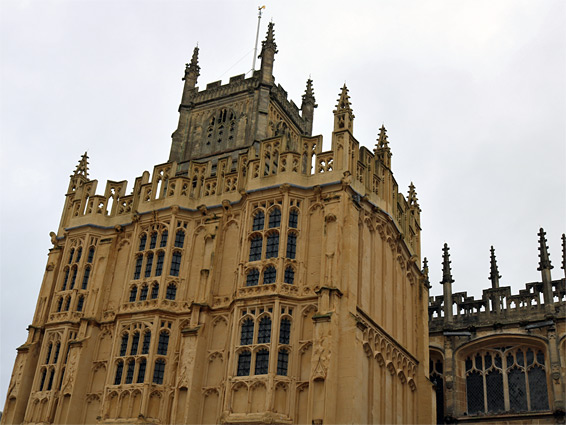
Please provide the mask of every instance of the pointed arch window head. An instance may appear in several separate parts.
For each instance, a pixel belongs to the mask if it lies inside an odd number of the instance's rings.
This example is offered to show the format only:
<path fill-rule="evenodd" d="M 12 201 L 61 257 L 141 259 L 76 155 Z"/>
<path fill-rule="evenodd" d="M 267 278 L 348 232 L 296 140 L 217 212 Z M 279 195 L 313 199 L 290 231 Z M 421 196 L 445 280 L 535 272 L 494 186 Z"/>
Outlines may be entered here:
<path fill-rule="evenodd" d="M 263 284 L 271 284 L 276 282 L 276 268 L 273 266 L 268 266 L 264 271 L 264 275 Z"/>
<path fill-rule="evenodd" d="M 136 259 L 136 261 L 133 279 L 136 280 L 137 280 L 140 278 L 143 260 L 143 259 L 142 255 L 138 255 Z"/>
<path fill-rule="evenodd" d="M 172 256 L 171 262 L 170 273 L 168 273 L 172 276 L 179 276 L 180 267 L 181 263 L 181 259 L 182 255 L 180 251 L 175 251 Z"/>
<path fill-rule="evenodd" d="M 160 246 L 161 248 L 166 247 L 168 238 L 168 230 L 164 229 L 161 235 Z"/>
<path fill-rule="evenodd" d="M 299 214 L 297 210 L 294 209 L 290 211 L 289 218 L 289 228 L 297 228 L 298 226 L 298 218 Z"/>
<path fill-rule="evenodd" d="M 264 343 L 268 343 L 270 342 L 271 332 L 271 319 L 269 316 L 265 316 L 260 319 L 259 325 L 258 336 L 258 344 Z"/>
<path fill-rule="evenodd" d="M 64 311 L 68 311 L 70 307 L 70 304 L 71 298 L 72 297 L 68 296 L 65 298 L 65 302 Z"/>
<path fill-rule="evenodd" d="M 246 286 L 254 286 L 258 285 L 260 273 L 257 269 L 251 269 L 253 270 L 249 270 L 246 279 Z"/>
<path fill-rule="evenodd" d="M 157 243 L 157 239 L 158 233 L 155 231 L 151 233 L 149 249 L 153 249 L 155 248 Z"/>
<path fill-rule="evenodd" d="M 157 350 L 157 354 L 162 355 L 167 355 L 169 339 L 169 333 L 165 331 L 162 331 L 159 335 L 158 345 Z"/>
<path fill-rule="evenodd" d="M 151 333 L 150 331 L 146 331 L 144 334 L 143 342 L 142 345 L 141 354 L 148 354 L 149 352 L 151 337 Z"/>
<path fill-rule="evenodd" d="M 167 287 L 166 294 L 166 299 L 171 300 L 175 300 L 176 296 L 177 288 L 175 284 L 174 283 L 170 283 Z"/>
<path fill-rule="evenodd" d="M 241 331 L 240 345 L 249 345 L 253 343 L 254 325 L 254 321 L 250 318 L 248 318 L 243 321 Z"/>
<path fill-rule="evenodd" d="M 144 285 L 141 287 L 139 300 L 141 301 L 145 301 L 147 299 L 148 293 L 148 289 L 149 289 L 147 285 Z"/>
<path fill-rule="evenodd" d="M 126 355 L 128 343 L 129 335 L 128 333 L 124 333 L 122 336 L 121 341 L 119 356 L 124 356 Z"/>
<path fill-rule="evenodd" d="M 139 332 L 136 332 L 133 334 L 131 347 L 130 351 L 130 355 L 137 355 L 138 348 L 139 344 L 140 336 Z"/>
<path fill-rule="evenodd" d="M 256 356 L 255 371 L 255 375 L 261 375 L 266 374 L 268 373 L 269 361 L 269 351 L 266 349 L 261 349 L 257 352 Z"/>
<path fill-rule="evenodd" d="M 87 259 L 87 263 L 92 263 L 94 258 L 95 250 L 95 248 L 94 247 L 90 247 Z"/>
<path fill-rule="evenodd" d="M 132 286 L 129 297 L 129 302 L 134 302 L 136 301 L 137 293 L 137 286 Z"/>
<path fill-rule="evenodd" d="M 269 219 L 268 226 L 270 228 L 275 228 L 280 227 L 281 221 L 281 211 L 279 208 L 275 208 L 273 209 L 272 209 L 269 215 Z"/>
<path fill-rule="evenodd" d="M 290 342 L 290 338 L 291 322 L 289 319 L 285 318 L 283 319 L 282 319 L 280 324 L 279 343 L 282 344 L 289 344 Z"/>
<path fill-rule="evenodd" d="M 255 213 L 253 220 L 252 230 L 254 231 L 263 230 L 264 226 L 265 216 L 263 211 L 260 210 Z"/>
<path fill-rule="evenodd" d="M 183 248 L 184 244 L 185 237 L 185 233 L 184 230 L 180 229 L 176 231 L 176 233 L 174 246 L 178 248 Z"/>
<path fill-rule="evenodd" d="M 151 251 L 149 254 L 148 252 L 146 259 L 145 276 L 146 278 L 151 276 L 151 270 L 152 270 L 154 254 Z"/>
<path fill-rule="evenodd" d="M 239 354 L 238 359 L 237 376 L 249 376 L 250 372 L 251 362 L 251 352 L 248 351 L 244 351 Z"/>
<path fill-rule="evenodd" d="M 158 297 L 159 289 L 159 285 L 158 283 L 154 283 L 152 287 L 151 294 L 151 299 L 157 299 Z"/>
<path fill-rule="evenodd" d="M 256 261 L 261 259 L 262 249 L 263 239 L 261 235 L 254 235 L 251 239 L 250 246 L 250 250 L 249 261 Z"/>
<path fill-rule="evenodd" d="M 87 266 L 85 269 L 82 282 L 82 286 L 81 288 L 82 290 L 86 290 L 88 286 L 88 283 L 90 275 L 91 268 Z"/>
<path fill-rule="evenodd" d="M 68 260 L 68 264 L 71 264 L 72 262 L 75 251 L 75 250 L 73 247 L 70 251 L 69 257 Z"/>
<path fill-rule="evenodd" d="M 140 238 L 140 242 L 139 246 L 138 251 L 144 251 L 146 246 L 147 240 L 147 234 L 145 233 L 143 233 Z"/>
<path fill-rule="evenodd" d="M 75 263 L 76 262 L 77 264 L 80 260 L 82 256 L 82 247 L 79 247 L 77 251 Z"/>

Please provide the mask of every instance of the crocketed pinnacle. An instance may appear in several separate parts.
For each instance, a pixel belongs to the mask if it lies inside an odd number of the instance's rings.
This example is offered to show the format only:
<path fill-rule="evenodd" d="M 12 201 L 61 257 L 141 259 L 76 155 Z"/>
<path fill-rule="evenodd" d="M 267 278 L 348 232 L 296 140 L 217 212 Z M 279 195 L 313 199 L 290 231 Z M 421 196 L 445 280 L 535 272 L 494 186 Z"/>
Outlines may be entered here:
<path fill-rule="evenodd" d="M 86 151 L 82 156 L 74 172 L 73 176 L 82 176 L 87 178 L 88 176 L 88 156 Z"/>
<path fill-rule="evenodd" d="M 315 105 L 316 108 L 314 93 L 312 85 L 313 81 L 310 77 L 307 81 L 306 87 L 305 94 L 302 95 L 302 104 L 311 103 Z"/>
<path fill-rule="evenodd" d="M 263 52 L 268 49 L 272 49 L 274 53 L 277 53 L 277 46 L 275 41 L 274 32 L 274 24 L 275 23 L 271 22 L 268 25 L 268 29 L 266 37 L 266 39 L 262 41 L 262 51 L 259 57 L 261 58 L 263 56 Z"/>
<path fill-rule="evenodd" d="M 379 135 L 377 140 L 378 142 L 376 146 L 377 148 L 382 149 L 389 149 L 387 131 L 384 125 L 382 124 L 381 128 L 379 130 Z"/>
<path fill-rule="evenodd" d="M 447 283 L 453 283 L 454 281 L 451 274 L 451 270 L 450 263 L 451 265 L 449 250 L 450 249 L 447 244 L 448 243 L 444 243 L 443 252 L 443 277 L 441 282 L 442 284 Z"/>
<path fill-rule="evenodd" d="M 545 237 L 546 233 L 541 227 L 538 234 L 539 238 L 539 266 L 537 270 L 541 271 L 545 269 L 549 270 L 553 269 L 551 262 L 549 257 L 548 248 L 546 244 L 547 241 Z"/>
<path fill-rule="evenodd" d="M 499 274 L 496 258 L 495 254 L 495 250 L 493 246 L 491 246 L 490 251 L 491 252 L 490 259 L 490 273 L 489 280 L 490 278 L 492 284 L 492 288 L 498 288 L 499 286 L 499 279 L 502 277 Z"/>
<path fill-rule="evenodd" d="M 409 186 L 408 199 L 408 203 L 410 207 L 414 207 L 419 208 L 418 199 L 416 195 L 416 191 L 413 182 L 411 182 Z"/>
<path fill-rule="evenodd" d="M 348 89 L 345 83 L 344 83 L 338 100 L 338 104 L 336 105 L 336 109 L 333 113 L 339 113 L 347 111 L 352 112 L 350 97 L 348 93 Z"/>
<path fill-rule="evenodd" d="M 427 257 L 424 257 L 423 261 L 423 265 L 422 272 L 424 276 L 424 282 L 426 286 L 430 289 L 431 287 L 429 277 L 429 270 Z"/>
<path fill-rule="evenodd" d="M 185 74 L 192 73 L 197 75 L 195 76 L 200 76 L 200 67 L 198 64 L 198 59 L 199 49 L 197 45 L 194 49 L 192 57 L 190 63 L 186 64 L 185 73 Z"/>

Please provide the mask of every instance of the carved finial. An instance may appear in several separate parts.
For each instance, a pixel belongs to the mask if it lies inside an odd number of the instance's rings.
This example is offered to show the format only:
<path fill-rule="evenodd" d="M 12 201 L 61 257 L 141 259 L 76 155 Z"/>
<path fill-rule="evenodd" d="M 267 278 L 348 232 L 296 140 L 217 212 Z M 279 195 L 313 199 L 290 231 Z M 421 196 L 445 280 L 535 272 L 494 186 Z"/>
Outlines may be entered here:
<path fill-rule="evenodd" d="M 197 75 L 195 76 L 200 76 L 200 67 L 198 64 L 198 57 L 199 51 L 198 44 L 194 49 L 190 64 L 186 64 L 185 74 L 185 78 L 183 78 L 183 80 L 185 79 L 188 73 L 192 73 Z"/>
<path fill-rule="evenodd" d="M 350 99 L 350 97 L 348 93 L 348 89 L 345 83 L 344 84 L 341 90 L 338 100 L 338 104 L 336 105 L 336 109 L 333 113 L 339 113 L 347 111 L 352 111 Z"/>
<path fill-rule="evenodd" d="M 381 128 L 379 130 L 379 135 L 377 140 L 378 142 L 376 146 L 376 148 L 387 149 L 389 149 L 388 142 L 387 131 L 384 125 L 382 124 Z"/>
<path fill-rule="evenodd" d="M 422 272 L 425 278 L 424 282 L 426 286 L 430 289 L 431 287 L 429 277 L 429 270 L 427 257 L 424 257 L 423 261 L 423 265 Z"/>
<path fill-rule="evenodd" d="M 263 52 L 267 49 L 272 49 L 274 53 L 277 53 L 277 47 L 274 36 L 274 23 L 269 21 L 267 35 L 265 40 L 263 41 L 262 42 L 262 51 L 259 57 L 261 58 L 263 56 Z"/>
<path fill-rule="evenodd" d="M 409 208 L 410 207 L 415 207 L 419 209 L 420 210 L 418 202 L 418 199 L 416 195 L 416 191 L 413 182 L 411 182 L 409 186 L 408 199 Z"/>
<path fill-rule="evenodd" d="M 450 248 L 448 247 L 447 243 L 444 243 L 443 252 L 443 277 L 441 282 L 442 284 L 447 283 L 453 283 L 454 281 L 451 274 L 451 266 L 450 268 L 451 261 L 449 260 L 450 256 L 449 251 Z"/>
<path fill-rule="evenodd" d="M 314 105 L 314 107 L 315 107 L 319 106 L 315 104 L 315 99 L 314 95 L 313 86 L 312 85 L 313 81 L 310 77 L 308 78 L 306 87 L 305 94 L 303 94 L 302 99 L 302 105 L 304 105 L 307 103 L 310 103 Z"/>
<path fill-rule="evenodd" d="M 495 254 L 495 250 L 493 246 L 491 246 L 490 251 L 491 252 L 490 259 L 490 273 L 489 280 L 490 278 L 492 284 L 492 288 L 499 288 L 499 279 L 502 277 L 499 274 L 496 258 Z"/>
<path fill-rule="evenodd" d="M 549 257 L 548 248 L 546 244 L 547 241 L 545 237 L 546 233 L 541 227 L 538 234 L 539 238 L 539 264 L 538 271 L 542 271 L 544 269 L 552 270 L 553 268 Z"/>
<path fill-rule="evenodd" d="M 88 156 L 86 151 L 82 156 L 74 172 L 73 176 L 84 176 L 82 177 L 88 178 Z"/>
<path fill-rule="evenodd" d="M 566 234 L 563 233 L 562 236 L 562 268 L 565 272 L 565 276 L 566 274 Z"/>

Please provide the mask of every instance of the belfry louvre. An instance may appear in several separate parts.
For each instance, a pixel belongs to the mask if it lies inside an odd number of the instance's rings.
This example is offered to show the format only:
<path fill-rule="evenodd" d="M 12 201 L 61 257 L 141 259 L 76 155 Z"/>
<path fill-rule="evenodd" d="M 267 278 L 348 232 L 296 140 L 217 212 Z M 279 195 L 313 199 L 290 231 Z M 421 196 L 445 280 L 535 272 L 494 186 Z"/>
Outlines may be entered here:
<path fill-rule="evenodd" d="M 136 179 L 128 195 L 126 181 L 108 181 L 102 194 L 97 194 L 97 180 L 90 179 L 86 152 L 71 175 L 58 231 L 54 231 L 44 278 L 27 341 L 19 347 L 1 423 L 58 424 L 174 424 L 197 423 L 249 424 L 434 423 L 500 418 L 508 420 L 559 421 L 563 410 L 564 360 L 564 279 L 552 282 L 549 271 L 533 291 L 545 291 L 545 304 L 521 325 L 500 301 L 511 295 L 498 286 L 486 299 L 474 300 L 452 290 L 447 246 L 445 253 L 444 297 L 429 298 L 428 267 L 421 259 L 420 208 L 413 183 L 403 196 L 392 173 L 392 155 L 385 126 L 380 127 L 375 150 L 363 148 L 353 135 L 354 114 L 345 84 L 339 91 L 329 151 L 322 151 L 322 136 L 311 135 L 316 104 L 312 80 L 308 78 L 300 109 L 274 80 L 273 67 L 277 47 L 271 22 L 260 52 L 260 70 L 230 78 L 229 83 L 214 82 L 198 90 L 198 47 L 186 67 L 178 125 L 173 134 L 169 159 Z M 499 379 L 491 373 L 497 363 L 502 379 L 497 401 L 465 392 Z M 517 413 L 515 406 L 523 406 L 522 395 L 511 394 L 509 382 L 520 381 L 519 368 L 528 368 L 527 410 Z M 517 335 L 510 343 L 479 345 L 476 340 L 509 331 Z M 552 330 L 555 349 L 546 343 Z M 519 351 L 528 365 L 521 367 Z"/>

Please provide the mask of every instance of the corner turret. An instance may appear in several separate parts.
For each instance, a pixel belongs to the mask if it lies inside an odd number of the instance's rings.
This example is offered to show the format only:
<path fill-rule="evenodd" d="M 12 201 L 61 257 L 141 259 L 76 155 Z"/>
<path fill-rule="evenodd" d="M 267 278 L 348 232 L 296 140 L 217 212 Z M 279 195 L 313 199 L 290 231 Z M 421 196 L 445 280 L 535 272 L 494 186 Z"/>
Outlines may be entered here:
<path fill-rule="evenodd" d="M 348 89 L 344 83 L 336 107 L 336 110 L 333 111 L 334 115 L 334 131 L 339 131 L 347 129 L 353 134 L 353 120 L 355 117 L 352 110 L 351 105 L 350 98 L 348 93 Z"/>
<path fill-rule="evenodd" d="M 193 94 L 194 94 L 198 76 L 200 75 L 200 68 L 198 64 L 198 56 L 199 50 L 198 46 L 194 48 L 192 57 L 190 63 L 186 64 L 184 77 L 181 79 L 185 82 L 183 92 L 181 104 L 184 105 L 188 105 Z"/>
<path fill-rule="evenodd" d="M 312 86 L 313 79 L 309 78 L 307 82 L 305 93 L 302 97 L 301 112 L 301 117 L 305 120 L 306 124 L 307 135 L 310 136 L 312 135 L 312 130 L 314 113 L 314 109 L 318 106 L 316 103 Z"/>
<path fill-rule="evenodd" d="M 86 151 L 81 157 L 79 161 L 74 172 L 70 177 L 70 181 L 67 193 L 71 193 L 75 192 L 78 188 L 88 181 L 88 156 Z"/>
<path fill-rule="evenodd" d="M 274 83 L 273 73 L 273 69 L 274 57 L 277 52 L 277 46 L 275 42 L 274 33 L 274 23 L 270 22 L 268 25 L 268 30 L 266 38 L 262 43 L 262 49 L 259 57 L 261 60 L 260 73 L 261 77 L 261 83 L 270 85 Z"/>

